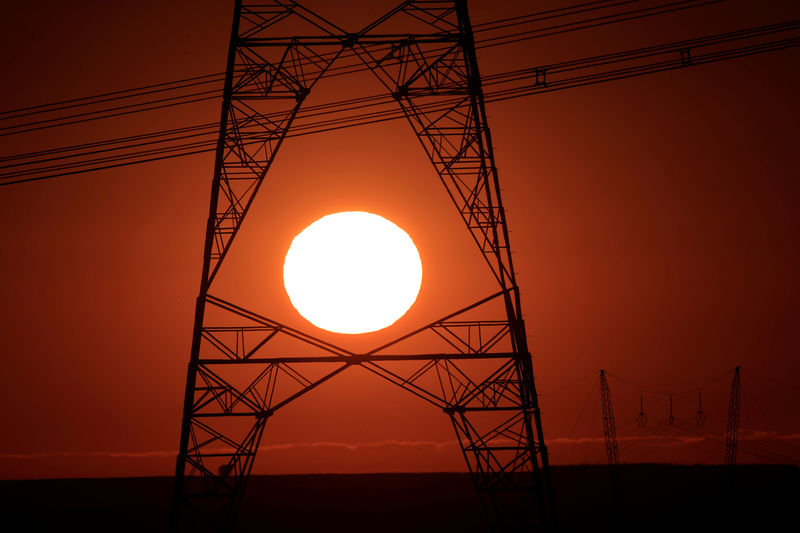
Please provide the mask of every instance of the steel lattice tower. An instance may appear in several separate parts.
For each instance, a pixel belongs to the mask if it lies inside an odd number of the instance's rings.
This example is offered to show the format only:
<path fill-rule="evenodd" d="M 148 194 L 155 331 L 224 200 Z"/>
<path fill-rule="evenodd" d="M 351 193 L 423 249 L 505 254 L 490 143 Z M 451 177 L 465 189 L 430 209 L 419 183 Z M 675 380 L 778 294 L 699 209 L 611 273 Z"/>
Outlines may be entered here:
<path fill-rule="evenodd" d="M 731 385 L 729 403 L 729 408 L 726 432 L 725 461 L 725 465 L 735 465 L 737 453 L 741 397 L 741 387 L 740 368 L 738 365 L 735 369 Z"/>
<path fill-rule="evenodd" d="M 600 370 L 600 387 L 604 436 L 605 440 L 608 464 L 615 465 L 619 463 L 619 456 L 618 445 L 615 426 L 615 420 L 609 385 L 604 370 Z"/>
<path fill-rule="evenodd" d="M 488 518 L 495 530 L 548 529 L 555 523 L 547 454 L 511 253 L 466 0 L 406 1 L 357 33 L 349 33 L 291 0 L 236 0 L 205 242 L 203 265 L 188 368 L 173 505 L 172 529 L 230 530 L 266 424 L 278 410 L 350 367 L 359 366 L 437 406 L 449 416 Z M 345 55 L 356 58 L 377 77 L 408 120 L 498 285 L 497 292 L 373 350 L 359 354 L 292 328 L 212 294 L 213 283 L 276 156 L 307 96 L 336 60 Z M 404 351 L 403 344 L 411 338 L 444 340 L 443 349 L 424 353 Z M 281 353 L 281 339 L 305 345 L 313 355 L 298 356 Z M 285 36 L 278 29 L 287 19 L 304 26 L 308 32 Z M 483 372 L 473 370 L 479 362 Z"/>

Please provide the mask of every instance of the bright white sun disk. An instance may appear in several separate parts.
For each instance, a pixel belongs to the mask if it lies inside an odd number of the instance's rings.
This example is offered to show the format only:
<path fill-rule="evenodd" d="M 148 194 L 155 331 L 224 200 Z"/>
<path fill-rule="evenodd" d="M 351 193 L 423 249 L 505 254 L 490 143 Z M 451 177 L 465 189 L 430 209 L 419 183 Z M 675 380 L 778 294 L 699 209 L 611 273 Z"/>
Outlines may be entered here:
<path fill-rule="evenodd" d="M 292 304 L 302 316 L 316 326 L 334 332 L 355 334 L 375 331 L 391 325 L 407 311 L 415 301 L 421 285 L 422 269 L 419 253 L 408 234 L 389 220 L 371 213 L 354 211 L 336 213 L 323 217 L 312 224 L 295 237 L 286 256 L 284 266 L 284 284 Z"/>

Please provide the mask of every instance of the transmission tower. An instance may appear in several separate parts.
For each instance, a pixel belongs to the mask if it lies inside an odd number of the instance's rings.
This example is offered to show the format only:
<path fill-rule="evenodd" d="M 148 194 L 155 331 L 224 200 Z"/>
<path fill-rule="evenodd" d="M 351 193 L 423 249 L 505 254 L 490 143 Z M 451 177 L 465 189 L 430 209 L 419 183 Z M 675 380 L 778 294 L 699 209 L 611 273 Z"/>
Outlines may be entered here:
<path fill-rule="evenodd" d="M 740 368 L 738 365 L 735 369 L 733 379 L 731 385 L 727 426 L 726 432 L 725 465 L 735 465 L 737 453 L 740 412 L 741 389 L 740 372 Z"/>
<path fill-rule="evenodd" d="M 555 521 L 547 454 L 511 252 L 466 0 L 406 1 L 356 33 L 349 33 L 291 0 L 236 0 L 227 66 L 200 285 L 188 369 L 173 501 L 172 530 L 230 530 L 268 420 L 286 405 L 351 367 L 359 366 L 431 403 L 448 415 L 492 527 L 497 530 L 549 529 Z M 404 113 L 497 283 L 497 292 L 370 351 L 355 353 L 212 294 L 213 283 L 276 156 L 306 98 L 335 61 L 343 56 L 354 57 L 375 75 Z M 280 339 L 304 346 L 318 355 L 286 355 Z M 431 341 L 430 352 L 405 351 L 408 339 Z M 283 29 L 292 23 L 292 34 Z"/>
<path fill-rule="evenodd" d="M 702 393 L 700 390 L 698 393 L 698 408 L 695 419 L 698 426 L 702 426 L 706 423 L 707 418 L 704 412 L 702 404 Z"/>
<path fill-rule="evenodd" d="M 640 411 L 636 418 L 636 421 L 639 428 L 645 428 L 647 421 L 647 417 L 644 411 L 643 406 L 643 394 L 644 393 L 640 392 Z"/>
<path fill-rule="evenodd" d="M 607 454 L 608 464 L 613 465 L 618 464 L 619 458 L 618 446 L 616 434 L 614 413 L 611 399 L 610 390 L 604 370 L 600 370 L 600 386 L 603 421 L 603 427 Z"/>

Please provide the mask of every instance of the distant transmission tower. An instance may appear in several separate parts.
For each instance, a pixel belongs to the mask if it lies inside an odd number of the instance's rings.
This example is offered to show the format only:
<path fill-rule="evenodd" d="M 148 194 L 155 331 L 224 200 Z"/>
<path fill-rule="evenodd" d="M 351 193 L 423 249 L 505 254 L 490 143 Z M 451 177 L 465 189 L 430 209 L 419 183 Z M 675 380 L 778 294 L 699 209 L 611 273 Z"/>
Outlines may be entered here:
<path fill-rule="evenodd" d="M 281 408 L 349 368 L 359 366 L 431 403 L 449 416 L 492 528 L 503 531 L 548 528 L 554 523 L 552 493 L 546 449 L 512 257 L 466 0 L 406 1 L 357 33 L 349 33 L 291 0 L 236 0 L 225 82 L 201 278 L 188 369 L 173 503 L 172 530 L 230 530 L 266 426 Z M 369 352 L 357 353 L 287 326 L 212 293 L 214 281 L 264 180 L 304 101 L 336 60 L 345 55 L 358 61 L 378 78 L 410 123 L 497 283 L 497 292 Z M 430 351 L 422 353 L 404 347 L 406 339 L 430 341 Z M 284 346 L 291 341 L 306 348 L 303 355 L 286 354 Z"/>
<path fill-rule="evenodd" d="M 735 370 L 731 385 L 727 426 L 726 434 L 725 465 L 735 465 L 736 463 L 740 414 L 741 390 L 740 368 L 738 365 Z"/>
<path fill-rule="evenodd" d="M 647 421 L 647 417 L 644 411 L 643 406 L 643 394 L 644 393 L 640 392 L 640 411 L 636 418 L 636 421 L 639 428 L 645 428 Z"/>
<path fill-rule="evenodd" d="M 603 426 L 607 455 L 608 465 L 616 465 L 619 461 L 619 455 L 615 424 L 615 420 L 610 391 L 604 369 L 600 371 L 600 387 L 602 408 Z"/>
<path fill-rule="evenodd" d="M 707 418 L 704 412 L 702 404 L 702 391 L 698 391 L 698 408 L 695 419 L 697 426 L 702 426 L 706 423 Z"/>

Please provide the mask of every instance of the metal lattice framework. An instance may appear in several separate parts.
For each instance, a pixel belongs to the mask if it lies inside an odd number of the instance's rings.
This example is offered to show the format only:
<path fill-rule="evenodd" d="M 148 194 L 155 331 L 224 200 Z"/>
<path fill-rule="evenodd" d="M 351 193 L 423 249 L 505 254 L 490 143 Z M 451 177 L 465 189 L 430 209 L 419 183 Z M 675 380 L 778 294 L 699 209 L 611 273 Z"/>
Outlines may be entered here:
<path fill-rule="evenodd" d="M 357 365 L 437 406 L 449 416 L 490 522 L 496 530 L 549 529 L 554 521 L 549 471 L 532 368 L 512 261 L 466 0 L 404 2 L 357 33 L 348 33 L 294 2 L 280 0 L 236 1 L 202 270 L 187 379 L 173 508 L 172 529 L 230 530 L 267 421 L 277 410 L 349 368 Z M 213 282 L 305 98 L 341 56 L 355 57 L 375 75 L 402 109 L 497 282 L 498 292 L 373 350 L 357 354 L 212 295 Z M 288 21 L 308 31 L 282 37 L 280 26 Z M 304 355 L 286 355 L 281 351 L 287 342 L 306 348 Z M 423 354 L 407 347 L 430 346 Z"/>
<path fill-rule="evenodd" d="M 736 366 L 731 385 L 729 403 L 729 407 L 726 431 L 725 452 L 725 464 L 732 466 L 736 464 L 740 415 L 741 393 L 741 388 L 740 367 Z"/>
<path fill-rule="evenodd" d="M 608 464 L 615 465 L 619 463 L 619 451 L 616 431 L 615 420 L 609 385 L 606 377 L 605 370 L 600 370 L 600 387 L 602 410 L 604 436 L 605 440 Z"/>

